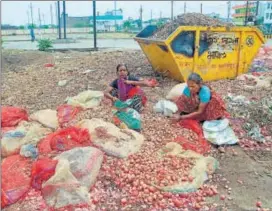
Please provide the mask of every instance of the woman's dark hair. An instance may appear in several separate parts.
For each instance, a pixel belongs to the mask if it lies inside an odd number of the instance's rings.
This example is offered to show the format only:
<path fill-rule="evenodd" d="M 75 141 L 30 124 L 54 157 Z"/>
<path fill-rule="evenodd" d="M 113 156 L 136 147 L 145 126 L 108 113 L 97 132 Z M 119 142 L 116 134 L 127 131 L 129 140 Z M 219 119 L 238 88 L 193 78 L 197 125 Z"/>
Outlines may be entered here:
<path fill-rule="evenodd" d="M 187 80 L 193 81 L 198 84 L 200 84 L 204 81 L 203 80 L 199 74 L 195 73 L 191 73 L 188 78 Z"/>
<path fill-rule="evenodd" d="M 123 66 L 125 67 L 128 73 L 129 76 L 130 72 L 129 72 L 126 64 L 118 64 L 116 68 L 116 72 L 118 73 L 120 67 Z"/>

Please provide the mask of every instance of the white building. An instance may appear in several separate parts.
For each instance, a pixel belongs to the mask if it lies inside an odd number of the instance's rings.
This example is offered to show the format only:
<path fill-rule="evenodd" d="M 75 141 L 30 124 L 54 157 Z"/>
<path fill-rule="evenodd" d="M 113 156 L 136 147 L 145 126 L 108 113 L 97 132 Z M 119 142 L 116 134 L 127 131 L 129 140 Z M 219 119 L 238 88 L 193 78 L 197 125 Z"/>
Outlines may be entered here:
<path fill-rule="evenodd" d="M 263 15 L 264 13 L 264 21 L 263 23 L 266 30 L 271 33 L 272 31 L 272 2 L 267 2 L 265 5 L 264 11 Z"/>
<path fill-rule="evenodd" d="M 264 24 L 272 24 L 272 2 L 267 2 L 266 5 L 264 12 Z"/>

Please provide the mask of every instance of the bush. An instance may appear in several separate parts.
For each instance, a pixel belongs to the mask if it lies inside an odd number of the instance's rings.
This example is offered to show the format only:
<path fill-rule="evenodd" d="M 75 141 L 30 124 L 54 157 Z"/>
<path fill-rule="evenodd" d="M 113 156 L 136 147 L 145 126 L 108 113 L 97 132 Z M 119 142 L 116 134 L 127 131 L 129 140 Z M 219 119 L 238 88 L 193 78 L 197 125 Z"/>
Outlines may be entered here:
<path fill-rule="evenodd" d="M 38 49 L 41 51 L 45 51 L 52 47 L 53 47 L 52 42 L 50 39 L 40 39 L 42 40 L 38 40 Z"/>

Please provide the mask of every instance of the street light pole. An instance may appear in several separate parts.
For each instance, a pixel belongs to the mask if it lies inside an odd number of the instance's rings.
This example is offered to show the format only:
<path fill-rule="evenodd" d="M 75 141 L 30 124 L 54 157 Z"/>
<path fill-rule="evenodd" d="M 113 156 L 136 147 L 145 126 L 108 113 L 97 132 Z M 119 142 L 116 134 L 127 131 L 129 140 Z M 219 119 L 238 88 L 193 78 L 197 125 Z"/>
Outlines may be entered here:
<path fill-rule="evenodd" d="M 61 26 L 60 11 L 60 1 L 57 1 L 57 5 L 58 11 L 57 9 L 58 16 L 57 14 L 58 18 L 58 29 L 59 39 L 61 39 Z"/>
<path fill-rule="evenodd" d="M 64 34 L 64 39 L 66 39 L 66 3 L 67 2 L 63 1 L 63 20 Z"/>
<path fill-rule="evenodd" d="M 249 1 L 247 0 L 246 7 L 245 21 L 244 25 L 246 26 L 248 21 L 247 18 L 248 20 L 248 13 Z"/>
<path fill-rule="evenodd" d="M 94 41 L 94 50 L 97 50 L 97 38 L 96 34 L 97 36 L 96 31 L 96 2 L 97 1 L 93 0 L 93 27 Z"/>

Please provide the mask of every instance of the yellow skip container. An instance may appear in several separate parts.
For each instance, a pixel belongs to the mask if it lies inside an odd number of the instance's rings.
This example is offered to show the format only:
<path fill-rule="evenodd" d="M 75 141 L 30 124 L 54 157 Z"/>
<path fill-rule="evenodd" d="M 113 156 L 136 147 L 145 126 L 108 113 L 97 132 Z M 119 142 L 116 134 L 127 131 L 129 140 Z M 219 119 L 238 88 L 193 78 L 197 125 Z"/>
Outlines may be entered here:
<path fill-rule="evenodd" d="M 147 57 L 154 70 L 180 81 L 185 81 L 190 73 L 193 72 L 200 74 L 204 81 L 209 81 L 223 79 L 231 79 L 236 77 L 239 75 L 247 72 L 254 58 L 258 52 L 260 47 L 265 42 L 265 38 L 260 30 L 254 27 L 214 27 L 192 26 L 180 26 L 164 40 L 152 39 L 148 38 L 157 30 L 157 26 L 149 25 L 134 37 Z"/>

